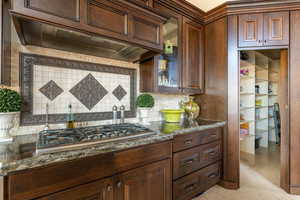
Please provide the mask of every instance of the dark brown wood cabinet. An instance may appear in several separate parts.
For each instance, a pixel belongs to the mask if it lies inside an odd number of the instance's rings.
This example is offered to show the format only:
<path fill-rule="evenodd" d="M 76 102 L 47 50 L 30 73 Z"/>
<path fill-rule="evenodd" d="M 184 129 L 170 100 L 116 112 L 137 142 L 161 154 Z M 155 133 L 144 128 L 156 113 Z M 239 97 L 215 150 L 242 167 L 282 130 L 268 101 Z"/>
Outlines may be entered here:
<path fill-rule="evenodd" d="M 200 94 L 203 93 L 204 87 L 204 33 L 203 26 L 185 17 L 183 19 L 183 56 L 182 79 L 182 88 L 184 93 Z"/>
<path fill-rule="evenodd" d="M 254 14 L 248 15 L 240 15 L 239 18 L 239 46 L 242 47 L 259 46 L 263 45 L 263 14 Z"/>
<path fill-rule="evenodd" d="M 83 185 L 70 189 L 50 195 L 45 197 L 39 198 L 36 200 L 113 200 L 114 198 L 113 178 L 109 178 L 107 179 L 106 179 L 87 184 Z"/>
<path fill-rule="evenodd" d="M 222 136 L 222 128 L 217 128 L 215 129 L 210 129 L 202 131 L 194 132 L 184 135 L 179 135 L 174 138 L 173 145 L 173 200 L 190 200 L 198 194 L 205 191 L 219 182 L 221 178 L 222 142 L 221 144 Z"/>
<path fill-rule="evenodd" d="M 9 13 L 10 4 L 9 6 L 9 0 L 4 0 L 0 2 L 0 31 L 1 35 L 0 36 L 0 84 L 9 85 L 11 85 L 11 19 Z"/>
<path fill-rule="evenodd" d="M 272 46 L 289 45 L 289 12 L 275 12 L 273 13 L 247 14 L 239 16 L 239 47 L 253 47 L 268 46 Z"/>
<path fill-rule="evenodd" d="M 264 44 L 268 46 L 283 45 L 288 45 L 289 43 L 289 12 L 277 12 L 275 13 L 268 13 L 264 14 Z"/>
<path fill-rule="evenodd" d="M 188 18 L 179 12 L 170 8 L 160 1 L 154 1 L 154 8 L 170 16 L 169 20 L 167 22 L 163 27 L 164 53 L 158 56 L 153 57 L 149 59 L 145 59 L 141 64 L 140 69 L 140 77 L 141 75 L 140 88 L 141 92 L 168 93 L 183 94 L 181 93 L 190 94 L 198 94 L 203 93 L 204 85 L 204 47 L 203 26 L 197 22 L 197 20 Z"/>
<path fill-rule="evenodd" d="M 52 1 L 40 0 L 12 0 L 12 7 L 10 11 L 13 17 L 16 29 L 20 39 L 23 45 L 33 45 L 86 54 L 133 62 L 139 60 L 142 54 L 149 51 L 153 54 L 161 53 L 163 49 L 162 26 L 166 22 L 167 18 L 161 15 L 151 7 L 152 1 L 136 1 L 110 0 L 56 0 Z M 143 6 L 142 2 L 146 5 L 150 6 Z"/>
<path fill-rule="evenodd" d="M 176 200 L 189 200 L 191 199 L 200 192 L 206 191 L 206 190 L 215 185 L 220 181 L 221 173 L 221 165 L 219 162 L 203 169 L 188 175 L 176 181 L 174 181 L 173 186 L 173 199 Z"/>
<path fill-rule="evenodd" d="M 116 193 L 115 200 L 171 200 L 171 166 L 169 158 L 168 160 L 161 161 L 153 164 L 126 172 L 116 177 L 116 184 L 115 182 Z"/>

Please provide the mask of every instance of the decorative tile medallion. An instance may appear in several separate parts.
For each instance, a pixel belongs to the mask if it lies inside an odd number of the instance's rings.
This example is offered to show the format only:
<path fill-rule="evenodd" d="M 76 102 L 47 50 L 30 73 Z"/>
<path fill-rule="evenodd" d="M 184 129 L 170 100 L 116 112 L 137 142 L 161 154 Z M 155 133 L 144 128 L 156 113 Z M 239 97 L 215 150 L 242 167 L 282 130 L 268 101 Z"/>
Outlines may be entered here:
<path fill-rule="evenodd" d="M 99 103 L 108 92 L 95 78 L 92 74 L 89 74 L 69 91 L 76 97 L 82 104 L 90 110 L 98 103 Z"/>
<path fill-rule="evenodd" d="M 58 86 L 52 79 L 51 81 L 50 81 L 45 85 L 41 88 L 39 90 L 42 94 L 46 96 L 48 99 L 52 101 L 58 96 L 62 93 L 63 93 L 63 89 Z"/>
<path fill-rule="evenodd" d="M 126 108 L 125 113 L 125 118 L 132 118 L 136 117 L 136 110 L 134 102 L 136 97 L 136 70 L 127 68 L 98 64 L 56 58 L 30 54 L 20 53 L 21 82 L 21 94 L 23 98 L 23 105 L 21 115 L 21 125 L 35 125 L 45 123 L 46 116 L 45 113 L 45 105 L 49 102 L 49 123 L 62 123 L 66 121 L 67 108 L 69 103 L 72 104 L 74 115 L 76 121 L 95 121 L 112 119 L 112 105 L 120 106 L 124 104 Z"/>
<path fill-rule="evenodd" d="M 112 92 L 113 94 L 119 101 L 123 99 L 124 95 L 125 97 L 127 93 L 124 88 L 120 85 Z"/>

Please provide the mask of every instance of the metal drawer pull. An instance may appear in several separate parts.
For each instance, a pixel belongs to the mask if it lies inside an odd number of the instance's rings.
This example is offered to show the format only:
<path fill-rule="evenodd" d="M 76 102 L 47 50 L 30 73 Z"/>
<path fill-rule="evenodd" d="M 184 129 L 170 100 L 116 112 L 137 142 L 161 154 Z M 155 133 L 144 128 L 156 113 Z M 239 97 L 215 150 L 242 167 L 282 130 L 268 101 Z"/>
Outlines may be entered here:
<path fill-rule="evenodd" d="M 207 151 L 206 150 L 205 154 L 209 154 L 209 156 L 213 156 L 217 154 L 219 152 L 215 149 L 211 149 Z"/>
<path fill-rule="evenodd" d="M 188 145 L 192 144 L 193 140 L 192 139 L 189 139 L 185 140 L 184 144 L 187 145 Z"/>
<path fill-rule="evenodd" d="M 198 183 L 194 183 L 192 184 L 191 184 L 185 187 L 184 190 L 187 191 L 191 191 L 195 189 L 195 185 Z"/>
<path fill-rule="evenodd" d="M 216 178 L 218 175 L 215 173 L 213 173 L 209 175 L 208 178 Z"/>
<path fill-rule="evenodd" d="M 210 137 L 217 137 L 219 135 L 215 134 L 211 134 Z"/>
<path fill-rule="evenodd" d="M 117 186 L 119 189 L 122 185 L 122 182 L 120 180 L 117 184 Z"/>
<path fill-rule="evenodd" d="M 190 159 L 185 161 L 184 160 L 183 165 L 190 165 L 196 160 L 194 159 Z"/>

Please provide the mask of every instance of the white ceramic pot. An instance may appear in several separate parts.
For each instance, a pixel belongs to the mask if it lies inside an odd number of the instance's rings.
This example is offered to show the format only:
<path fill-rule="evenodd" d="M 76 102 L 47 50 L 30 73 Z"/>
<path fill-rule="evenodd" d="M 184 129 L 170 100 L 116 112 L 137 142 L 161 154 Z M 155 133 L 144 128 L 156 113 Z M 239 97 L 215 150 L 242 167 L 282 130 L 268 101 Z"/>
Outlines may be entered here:
<path fill-rule="evenodd" d="M 11 112 L 7 113 L 0 113 L 0 139 L 9 138 L 10 138 L 9 132 L 12 127 L 14 126 L 14 122 L 16 118 L 19 113 L 20 112 Z"/>
<path fill-rule="evenodd" d="M 139 110 L 139 115 L 140 121 L 141 123 L 146 125 L 150 123 L 148 122 L 147 119 L 149 116 L 149 111 L 152 109 L 150 108 L 141 108 L 137 109 Z"/>

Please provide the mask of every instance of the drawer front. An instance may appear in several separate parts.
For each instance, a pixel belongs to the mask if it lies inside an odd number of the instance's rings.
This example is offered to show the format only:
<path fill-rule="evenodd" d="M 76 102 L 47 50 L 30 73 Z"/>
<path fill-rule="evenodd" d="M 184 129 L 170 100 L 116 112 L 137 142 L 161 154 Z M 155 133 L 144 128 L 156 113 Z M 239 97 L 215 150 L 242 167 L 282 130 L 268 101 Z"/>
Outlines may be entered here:
<path fill-rule="evenodd" d="M 104 155 L 96 156 L 80 159 L 73 161 L 67 162 L 63 162 L 39 168 L 31 169 L 8 176 L 8 194 L 10 200 L 29 200 L 33 199 L 63 190 L 69 188 L 97 180 L 114 174 L 113 158 L 113 154 L 106 154 Z"/>
<path fill-rule="evenodd" d="M 115 153 L 114 157 L 114 163 L 115 171 L 117 172 L 121 172 L 146 164 L 156 161 L 161 160 L 168 158 L 171 158 L 172 154 L 171 145 L 171 141 L 166 142 L 148 145 L 145 146 L 140 148 L 134 148 L 126 151 L 122 151 Z"/>
<path fill-rule="evenodd" d="M 216 163 L 187 176 L 184 177 L 178 180 L 173 182 L 173 199 L 176 200 L 189 200 L 196 195 L 207 190 L 219 182 L 221 173 L 220 163 Z"/>
<path fill-rule="evenodd" d="M 201 144 L 206 144 L 211 142 L 216 141 L 221 139 L 222 129 L 223 128 L 216 128 L 214 129 L 210 129 L 199 132 L 196 132 L 185 135 L 180 135 L 176 137 L 175 138 L 173 144 L 173 151 L 175 152 L 190 148 Z"/>
<path fill-rule="evenodd" d="M 198 170 L 221 159 L 221 144 L 218 140 L 217 142 L 212 143 L 193 148 L 185 151 L 179 152 L 174 154 L 173 159 L 173 179 L 177 179 L 190 173 Z"/>

